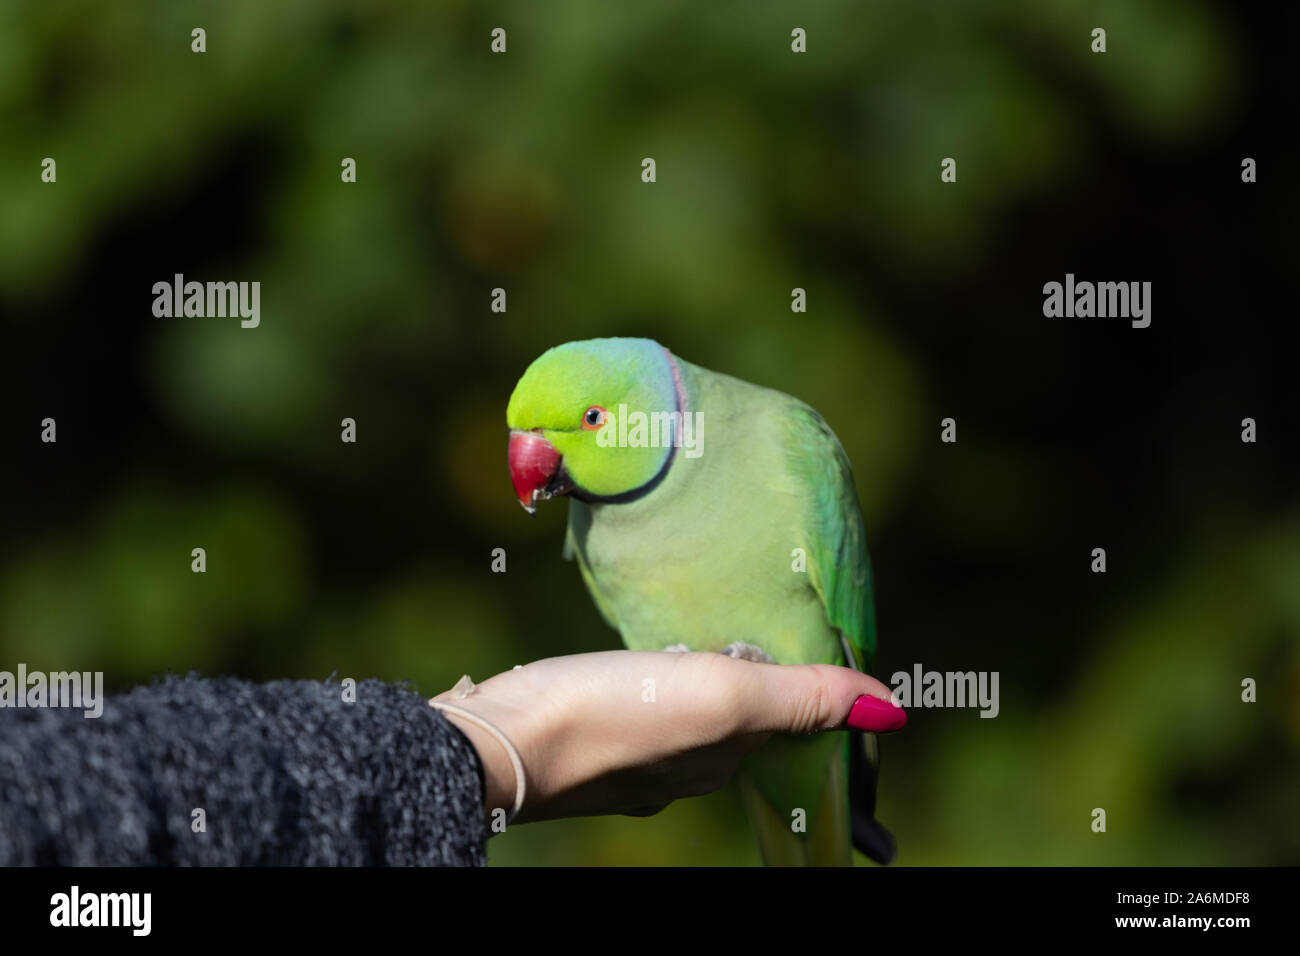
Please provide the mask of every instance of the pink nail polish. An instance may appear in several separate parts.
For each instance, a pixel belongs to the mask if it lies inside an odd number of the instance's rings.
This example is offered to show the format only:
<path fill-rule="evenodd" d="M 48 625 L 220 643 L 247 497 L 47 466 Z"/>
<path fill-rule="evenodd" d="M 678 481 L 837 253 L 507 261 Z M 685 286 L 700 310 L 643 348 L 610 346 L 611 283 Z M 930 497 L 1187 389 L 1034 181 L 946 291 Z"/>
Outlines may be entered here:
<path fill-rule="evenodd" d="M 902 729 L 908 720 L 904 708 L 894 705 L 891 701 L 868 695 L 858 697 L 852 707 L 846 723 L 852 729 L 875 733 L 889 733 Z"/>

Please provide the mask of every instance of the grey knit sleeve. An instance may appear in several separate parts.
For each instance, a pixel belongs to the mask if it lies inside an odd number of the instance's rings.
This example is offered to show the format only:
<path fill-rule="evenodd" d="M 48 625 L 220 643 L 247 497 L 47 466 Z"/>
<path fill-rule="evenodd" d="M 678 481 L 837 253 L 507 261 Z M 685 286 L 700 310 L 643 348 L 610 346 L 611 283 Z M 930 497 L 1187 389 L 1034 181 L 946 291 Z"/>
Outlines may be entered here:
<path fill-rule="evenodd" d="M 89 719 L 79 710 L 0 708 L 0 865 L 485 865 L 483 781 L 478 755 L 463 735 L 410 689 L 375 681 L 360 682 L 350 703 L 338 683 L 279 681 L 265 684 L 176 676 L 106 700 L 101 718 Z"/>

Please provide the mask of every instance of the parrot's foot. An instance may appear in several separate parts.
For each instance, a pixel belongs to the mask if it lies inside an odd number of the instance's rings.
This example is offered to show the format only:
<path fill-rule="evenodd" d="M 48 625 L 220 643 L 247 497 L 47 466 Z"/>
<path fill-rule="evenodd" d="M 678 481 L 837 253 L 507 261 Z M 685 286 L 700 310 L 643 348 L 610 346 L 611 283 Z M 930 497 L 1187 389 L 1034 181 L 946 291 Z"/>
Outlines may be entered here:
<path fill-rule="evenodd" d="M 742 642 L 733 642 L 724 649 L 721 653 L 733 658 L 754 662 L 771 664 L 776 663 L 774 659 L 761 649 L 755 646 Z"/>
<path fill-rule="evenodd" d="M 686 645 L 682 643 L 678 643 L 663 648 L 663 652 L 678 653 L 685 653 L 690 652 L 690 648 Z"/>

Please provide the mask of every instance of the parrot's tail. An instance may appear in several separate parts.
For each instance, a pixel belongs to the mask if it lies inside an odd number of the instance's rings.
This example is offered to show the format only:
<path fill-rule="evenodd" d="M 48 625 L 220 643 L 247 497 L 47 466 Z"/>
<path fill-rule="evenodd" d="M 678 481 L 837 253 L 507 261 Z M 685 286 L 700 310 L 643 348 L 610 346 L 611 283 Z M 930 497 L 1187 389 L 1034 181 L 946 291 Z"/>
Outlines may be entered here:
<path fill-rule="evenodd" d="M 848 751 L 849 801 L 853 847 L 876 862 L 886 866 L 895 858 L 896 844 L 891 833 L 875 819 L 876 797 L 879 772 L 879 748 L 874 734 L 849 731 Z M 841 631 L 840 639 L 846 665 L 861 672 L 861 667 L 850 643 Z"/>
<path fill-rule="evenodd" d="M 897 853 L 893 835 L 874 817 L 879 760 L 875 734 L 849 732 L 849 798 L 853 847 L 881 865 L 889 864 Z"/>

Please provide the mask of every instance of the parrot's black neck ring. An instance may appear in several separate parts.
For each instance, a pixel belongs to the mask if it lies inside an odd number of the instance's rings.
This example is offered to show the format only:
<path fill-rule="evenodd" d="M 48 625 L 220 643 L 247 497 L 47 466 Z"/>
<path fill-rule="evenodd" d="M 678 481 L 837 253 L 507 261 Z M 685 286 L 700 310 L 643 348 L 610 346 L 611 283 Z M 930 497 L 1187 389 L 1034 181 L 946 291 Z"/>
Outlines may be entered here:
<path fill-rule="evenodd" d="M 558 487 L 568 486 L 567 494 L 588 504 L 620 504 L 634 502 L 649 494 L 662 483 L 674 461 L 681 438 L 682 419 L 685 414 L 685 395 L 679 367 L 669 350 L 664 347 L 663 351 L 672 373 L 679 430 L 669 448 L 669 453 L 660 469 L 649 481 L 629 491 L 613 495 L 598 495 L 582 489 L 573 482 L 562 464 L 553 484 Z"/>

